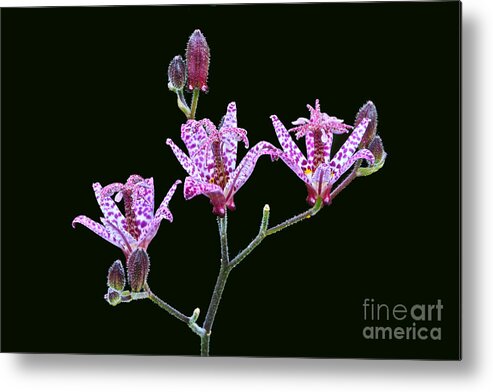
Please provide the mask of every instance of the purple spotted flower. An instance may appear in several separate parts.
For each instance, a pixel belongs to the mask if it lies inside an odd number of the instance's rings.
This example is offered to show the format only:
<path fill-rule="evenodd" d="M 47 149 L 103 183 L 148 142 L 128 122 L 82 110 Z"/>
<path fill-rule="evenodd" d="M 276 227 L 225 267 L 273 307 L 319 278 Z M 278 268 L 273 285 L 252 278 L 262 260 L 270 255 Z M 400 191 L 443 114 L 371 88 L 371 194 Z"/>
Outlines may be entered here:
<path fill-rule="evenodd" d="M 270 116 L 283 151 L 280 156 L 290 169 L 294 171 L 299 178 L 305 182 L 308 192 L 307 201 L 310 205 L 314 205 L 318 197 L 322 198 L 324 204 L 330 204 L 331 198 L 330 194 L 333 184 L 359 159 L 365 159 L 373 165 L 374 157 L 370 150 L 364 149 L 356 151 L 370 121 L 367 117 L 362 119 L 336 154 L 331 158 L 330 154 L 333 137 L 333 133 L 340 133 L 347 132 L 350 127 L 334 117 L 321 112 L 317 99 L 316 109 L 309 107 L 311 114 L 311 119 L 298 119 L 295 124 L 299 126 L 290 130 L 297 132 L 298 137 L 305 137 L 307 153 L 307 157 L 304 156 L 289 134 L 285 127 L 275 115 Z"/>
<path fill-rule="evenodd" d="M 266 141 L 260 142 L 250 149 L 241 162 L 236 166 L 238 141 L 243 141 L 247 149 L 249 144 L 246 130 L 237 127 L 236 104 L 233 102 L 228 105 L 227 112 L 219 129 L 207 118 L 199 121 L 191 120 L 181 126 L 181 137 L 188 150 L 188 157 L 171 139 L 167 139 L 167 143 L 172 149 L 178 160 L 189 175 L 185 180 L 184 187 L 184 197 L 188 200 L 200 194 L 207 196 L 213 206 L 213 213 L 221 217 L 225 215 L 226 209 L 235 210 L 234 197 L 235 193 L 240 189 L 251 175 L 259 157 L 268 153 L 274 159 L 282 152 Z"/>
<path fill-rule="evenodd" d="M 163 218 L 171 222 L 173 218 L 168 205 L 180 181 L 176 181 L 170 189 L 156 212 L 154 214 L 154 189 L 153 178 L 145 179 L 138 175 L 131 175 L 125 184 L 119 183 L 113 183 L 103 188 L 99 183 L 94 183 L 93 188 L 99 205 L 104 215 L 101 219 L 102 224 L 98 223 L 87 217 L 82 215 L 75 218 L 72 223 L 73 228 L 77 222 L 82 224 L 109 242 L 122 249 L 127 260 L 137 248 L 146 250 L 149 244 L 156 234 Z M 115 202 L 123 200 L 124 212 L 123 215 Z M 115 200 L 111 197 L 116 193 Z"/>

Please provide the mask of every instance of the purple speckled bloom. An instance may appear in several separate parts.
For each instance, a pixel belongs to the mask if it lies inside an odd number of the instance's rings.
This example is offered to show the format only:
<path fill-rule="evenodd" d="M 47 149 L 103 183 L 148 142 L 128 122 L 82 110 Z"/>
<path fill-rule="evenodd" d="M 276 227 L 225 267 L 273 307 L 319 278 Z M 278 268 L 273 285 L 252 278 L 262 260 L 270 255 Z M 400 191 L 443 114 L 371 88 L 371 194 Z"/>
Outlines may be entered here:
<path fill-rule="evenodd" d="M 283 151 L 280 156 L 290 169 L 294 171 L 299 178 L 305 182 L 308 192 L 307 202 L 311 205 L 315 204 L 317 198 L 321 197 L 325 205 L 331 202 L 330 194 L 333 184 L 359 159 L 365 159 L 373 165 L 374 157 L 370 150 L 364 149 L 356 151 L 370 121 L 367 117 L 357 125 L 346 141 L 331 160 L 330 153 L 334 133 L 346 133 L 350 127 L 340 120 L 320 112 L 320 107 L 317 100 L 315 110 L 309 106 L 311 114 L 311 119 L 298 119 L 294 124 L 299 126 L 290 130 L 297 132 L 297 137 L 305 137 L 307 153 L 307 159 L 302 153 L 289 134 L 287 129 L 275 115 L 270 116 Z"/>
<path fill-rule="evenodd" d="M 119 183 L 113 183 L 103 188 L 99 183 L 94 183 L 93 188 L 99 205 L 104 215 L 101 219 L 102 224 L 98 223 L 87 217 L 82 215 L 75 218 L 72 223 L 73 228 L 77 222 L 82 224 L 109 242 L 122 249 L 127 260 L 134 251 L 139 248 L 146 250 L 149 244 L 156 234 L 159 228 L 162 218 L 172 222 L 173 218 L 168 205 L 178 185 L 182 182 L 178 179 L 170 189 L 156 212 L 154 214 L 154 189 L 153 178 L 145 179 L 138 175 L 131 175 L 125 184 Z M 124 215 L 114 201 L 119 202 L 123 199 L 124 205 Z M 116 193 L 115 201 L 110 197 Z"/>
<path fill-rule="evenodd" d="M 276 158 L 282 152 L 266 141 L 260 142 L 250 149 L 238 166 L 236 166 L 238 141 L 243 141 L 247 149 L 249 144 L 246 130 L 237 127 L 236 103 L 232 102 L 228 105 L 227 112 L 219 129 L 207 118 L 199 121 L 191 120 L 181 126 L 181 137 L 187 148 L 189 155 L 187 156 L 171 139 L 167 139 L 167 143 L 172 149 L 178 160 L 189 175 L 185 180 L 184 187 L 184 197 L 188 200 L 200 194 L 207 196 L 213 206 L 213 213 L 221 217 L 225 215 L 226 209 L 235 210 L 234 197 L 235 193 L 240 189 L 251 175 L 259 157 L 266 154 L 270 154 L 272 158 Z"/>

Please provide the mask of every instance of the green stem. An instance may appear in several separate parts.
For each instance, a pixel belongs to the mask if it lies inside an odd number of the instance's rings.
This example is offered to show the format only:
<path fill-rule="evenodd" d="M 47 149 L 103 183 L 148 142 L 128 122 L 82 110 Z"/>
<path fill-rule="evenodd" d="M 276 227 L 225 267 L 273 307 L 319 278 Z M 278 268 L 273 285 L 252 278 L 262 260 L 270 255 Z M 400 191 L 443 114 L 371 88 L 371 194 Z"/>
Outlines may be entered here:
<path fill-rule="evenodd" d="M 183 94 L 183 90 L 181 89 L 176 91 L 177 97 L 177 104 L 180 110 L 184 113 L 187 118 L 190 118 L 191 111 L 189 107 Z"/>
<path fill-rule="evenodd" d="M 145 285 L 145 289 L 148 294 L 148 298 L 153 302 L 163 309 L 167 311 L 167 312 L 181 321 L 188 324 L 190 322 L 190 318 L 185 315 L 164 301 L 154 294 L 151 290 L 147 283 Z"/>
<path fill-rule="evenodd" d="M 203 326 L 205 333 L 201 338 L 201 356 L 208 356 L 209 354 L 210 337 L 214 321 L 221 299 L 229 274 L 232 268 L 230 265 L 221 264 L 220 270 L 209 306 Z"/>
<path fill-rule="evenodd" d="M 227 212 L 226 212 L 224 217 L 222 218 L 217 217 L 220 237 L 221 251 L 221 263 L 225 265 L 229 264 L 228 236 L 227 238 Z"/>
<path fill-rule="evenodd" d="M 264 214 L 261 227 L 257 235 L 246 248 L 242 251 L 230 262 L 230 266 L 233 268 L 241 262 L 245 258 L 262 242 L 264 238 L 268 236 L 278 232 L 292 225 L 317 214 L 323 206 L 322 198 L 318 198 L 315 204 L 312 208 L 281 223 L 267 230 L 267 224 L 264 224 L 264 220 L 268 222 L 268 210 L 266 215 L 266 210 L 264 207 Z"/>
<path fill-rule="evenodd" d="M 330 196 L 332 201 L 343 189 L 345 189 L 357 176 L 357 172 L 361 165 L 362 161 L 360 158 L 355 164 L 351 173 L 337 186 L 335 190 L 331 192 Z"/>
<path fill-rule="evenodd" d="M 227 217 L 222 218 L 218 218 L 218 225 L 220 234 L 221 246 L 221 266 L 205 319 L 202 328 L 203 333 L 200 334 L 201 340 L 201 356 L 209 356 L 210 342 L 212 328 L 224 290 L 228 277 L 232 269 L 237 265 L 260 244 L 265 237 L 312 216 L 318 213 L 323 206 L 322 199 L 318 198 L 315 205 L 310 209 L 268 230 L 270 211 L 268 204 L 264 208 L 259 233 L 250 244 L 231 261 L 229 259 L 227 237 Z"/>
<path fill-rule="evenodd" d="M 198 104 L 199 94 L 200 96 L 200 91 L 198 88 L 194 88 L 193 93 L 191 105 L 191 107 L 189 119 L 195 119 L 196 112 Z"/>

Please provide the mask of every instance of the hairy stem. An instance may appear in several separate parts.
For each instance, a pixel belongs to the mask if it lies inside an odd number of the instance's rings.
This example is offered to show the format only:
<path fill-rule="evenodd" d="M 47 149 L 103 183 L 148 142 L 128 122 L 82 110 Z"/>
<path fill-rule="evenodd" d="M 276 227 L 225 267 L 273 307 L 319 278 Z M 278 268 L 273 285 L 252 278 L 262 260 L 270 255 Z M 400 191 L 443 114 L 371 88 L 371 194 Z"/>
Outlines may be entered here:
<path fill-rule="evenodd" d="M 357 176 L 357 172 L 361 165 L 362 161 L 360 158 L 355 164 L 350 174 L 337 186 L 335 190 L 331 192 L 330 196 L 332 201 L 343 189 L 345 189 Z"/>
<path fill-rule="evenodd" d="M 232 268 L 237 265 L 245 258 L 262 242 L 264 238 L 280 231 L 292 225 L 302 221 L 315 215 L 320 211 L 323 206 L 322 198 L 318 198 L 315 204 L 312 208 L 269 229 L 267 229 L 268 219 L 268 210 L 264 209 L 264 214 L 261 227 L 257 235 L 246 248 L 242 251 L 229 263 Z M 267 224 L 263 223 L 267 220 Z"/>
<path fill-rule="evenodd" d="M 210 337 L 214 321 L 220 302 L 227 280 L 232 267 L 228 265 L 221 264 L 221 266 L 214 290 L 212 296 L 206 316 L 203 326 L 205 333 L 201 338 L 201 356 L 208 356 L 209 354 Z"/>
<path fill-rule="evenodd" d="M 151 290 L 147 283 L 145 285 L 145 289 L 148 294 L 148 298 L 153 302 L 163 309 L 167 311 L 167 312 L 181 321 L 188 324 L 190 322 L 190 318 L 179 311 L 161 299 L 151 291 Z"/>
<path fill-rule="evenodd" d="M 221 250 L 221 263 L 225 265 L 229 264 L 228 236 L 227 238 L 227 211 L 225 215 L 223 218 L 217 218 L 220 238 Z"/>

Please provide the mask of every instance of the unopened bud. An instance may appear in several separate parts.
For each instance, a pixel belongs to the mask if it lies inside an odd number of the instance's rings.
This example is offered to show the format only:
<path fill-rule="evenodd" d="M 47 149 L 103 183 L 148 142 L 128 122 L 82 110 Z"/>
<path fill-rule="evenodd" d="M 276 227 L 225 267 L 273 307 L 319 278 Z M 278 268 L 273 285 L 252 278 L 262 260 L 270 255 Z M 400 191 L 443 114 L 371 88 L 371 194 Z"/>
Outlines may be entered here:
<path fill-rule="evenodd" d="M 185 63 L 183 59 L 180 55 L 176 55 L 172 60 L 169 65 L 168 70 L 168 81 L 169 79 L 168 88 L 171 90 L 181 90 L 185 86 L 186 80 L 186 67 Z"/>
<path fill-rule="evenodd" d="M 372 174 L 376 172 L 381 169 L 384 165 L 387 154 L 386 153 L 383 146 L 382 139 L 377 134 L 367 147 L 371 151 L 375 158 L 375 162 L 371 166 L 358 168 L 357 176 L 367 176 Z"/>
<path fill-rule="evenodd" d="M 374 137 L 374 138 L 370 143 L 368 147 L 369 150 L 371 151 L 375 158 L 375 162 L 378 163 L 383 160 L 385 160 L 386 154 L 383 144 L 382 139 L 378 135 Z"/>
<path fill-rule="evenodd" d="M 106 301 L 111 305 L 114 306 L 118 305 L 121 301 L 121 296 L 119 292 L 111 288 L 109 288 L 107 293 L 105 296 Z"/>
<path fill-rule="evenodd" d="M 149 270 L 150 264 L 149 258 L 147 252 L 141 248 L 137 248 L 131 255 L 128 260 L 127 266 L 128 270 L 128 278 L 131 289 L 134 292 L 140 292 L 146 282 Z"/>
<path fill-rule="evenodd" d="M 356 127 L 364 118 L 368 118 L 370 121 L 363 137 L 360 143 L 359 148 L 366 148 L 376 135 L 378 118 L 377 110 L 375 106 L 372 101 L 368 101 L 367 103 L 360 108 L 356 117 L 354 125 Z"/>
<path fill-rule="evenodd" d="M 191 91 L 196 88 L 204 92 L 208 91 L 207 81 L 209 68 L 210 56 L 210 50 L 204 35 L 197 28 L 190 37 L 187 45 L 186 56 L 188 75 L 188 87 Z"/>
<path fill-rule="evenodd" d="M 125 272 L 122 264 L 120 260 L 116 260 L 111 266 L 108 271 L 107 282 L 108 286 L 113 289 L 117 291 L 122 291 L 125 286 Z"/>

